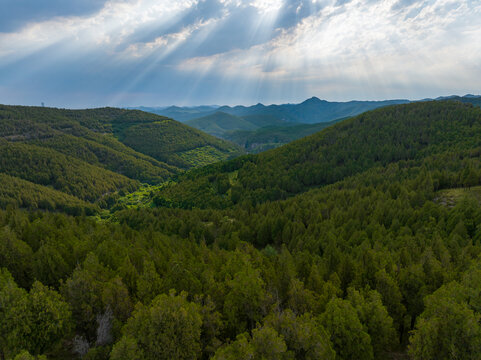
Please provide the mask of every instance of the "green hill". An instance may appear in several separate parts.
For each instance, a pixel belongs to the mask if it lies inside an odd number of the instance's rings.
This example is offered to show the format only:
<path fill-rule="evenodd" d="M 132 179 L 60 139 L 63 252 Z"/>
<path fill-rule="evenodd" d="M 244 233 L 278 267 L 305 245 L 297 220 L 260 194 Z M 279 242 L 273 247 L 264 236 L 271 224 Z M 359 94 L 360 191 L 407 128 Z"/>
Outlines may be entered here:
<path fill-rule="evenodd" d="M 31 188 L 38 192 L 39 187 L 33 185 L 45 186 L 64 194 L 73 196 L 80 200 L 91 202 L 97 202 L 119 191 L 133 191 L 139 187 L 140 182 L 155 184 L 161 183 L 184 169 L 208 164 L 233 157 L 241 153 L 240 149 L 235 146 L 169 119 L 147 113 L 110 108 L 83 110 L 69 110 L 34 107 L 8 106 L 0 105 L 0 173 L 11 176 L 5 181 L 12 181 L 13 177 L 29 183 Z M 18 200 L 20 207 L 27 202 Z M 38 200 L 30 203 L 39 204 Z M 12 199 L 20 197 L 12 195 Z M 10 191 L 14 187 L 10 184 Z"/>
<path fill-rule="evenodd" d="M 351 119 L 345 120 L 322 131 L 279 148 L 254 156 L 243 157 L 226 163 L 217 164 L 182 175 L 177 183 L 163 189 L 158 196 L 158 203 L 174 206 L 187 207 L 231 206 L 240 201 L 249 201 L 255 203 L 286 198 L 317 186 L 327 185 L 377 166 L 385 166 L 390 163 L 417 158 L 445 151 L 452 146 L 468 148 L 480 145 L 481 109 L 454 101 L 422 102 L 383 108 L 368 112 Z"/>
<path fill-rule="evenodd" d="M 176 184 L 142 188 L 137 194 L 129 194 L 131 208 L 112 212 L 109 219 L 61 214 L 90 214 L 93 205 L 58 190 L 0 173 L 0 211 L 0 358 L 105 359 L 286 359 L 371 360 L 424 359 L 477 359 L 481 350 L 481 135 L 481 108 L 448 100 L 388 107 L 348 119 L 280 148 L 195 169 L 179 175 Z M 28 171 L 27 167 L 11 167 L 15 159 L 35 166 L 30 171 L 41 179 L 52 174 L 48 158 L 55 150 L 19 141 L 12 146 L 10 138 L 5 168 L 18 175 Z M 61 153 L 50 164 L 64 176 L 77 175 L 79 159 Z M 144 202 L 153 198 L 158 207 L 135 207 L 135 199 Z M 15 207 L 19 205 L 59 212 L 22 210 Z M 71 161 L 71 169 L 64 162 L 62 156 Z M 117 124 L 116 133 L 126 129 Z"/>
<path fill-rule="evenodd" d="M 225 113 L 221 112 L 215 112 L 217 113 L 200 118 L 187 121 L 186 124 L 200 130 L 215 136 L 219 137 L 223 137 L 224 133 L 234 130 L 251 130 L 256 128 L 255 125 L 239 117 Z"/>
<path fill-rule="evenodd" d="M 118 137 L 121 142 L 142 153 L 150 156 L 158 160 L 183 169 L 205 165 L 215 162 L 232 158 L 240 155 L 244 152 L 236 145 L 207 134 L 173 120 L 165 118 L 153 117 L 146 113 L 142 114 L 152 121 L 136 122 L 131 122 L 125 121 L 114 123 L 114 134 Z"/>
<path fill-rule="evenodd" d="M 302 124 L 284 123 L 279 126 L 270 126 L 262 127 L 258 129 L 250 131 L 244 131 L 240 130 L 228 132 L 224 134 L 224 138 L 237 144 L 246 149 L 247 152 L 252 153 L 257 153 L 282 146 L 293 141 L 320 131 L 325 128 L 334 124 L 342 119 L 333 121 L 315 124 Z"/>

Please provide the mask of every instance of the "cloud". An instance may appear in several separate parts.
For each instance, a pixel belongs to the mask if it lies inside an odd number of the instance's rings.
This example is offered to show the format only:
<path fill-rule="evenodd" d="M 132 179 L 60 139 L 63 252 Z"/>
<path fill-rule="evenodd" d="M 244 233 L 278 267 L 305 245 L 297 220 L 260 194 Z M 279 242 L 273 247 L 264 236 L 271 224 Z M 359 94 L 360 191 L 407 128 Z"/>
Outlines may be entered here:
<path fill-rule="evenodd" d="M 44 21 L 53 17 L 68 16 L 85 16 L 94 13 L 103 7 L 107 0 L 43 0 L 39 1 L 23 0 L 2 0 L 2 10 L 0 13 L 0 32 L 11 32 L 23 27 L 30 23 Z"/>
<path fill-rule="evenodd" d="M 36 98 L 35 93 L 47 94 L 54 99 L 68 99 L 69 93 L 75 104 L 89 105 L 94 99 L 103 104 L 121 105 L 123 101 L 156 102 L 221 102 L 229 96 L 237 102 L 286 101 L 314 95 L 339 99 L 350 97 L 367 98 L 432 96 L 463 90 L 475 93 L 481 79 L 481 2 L 472 0 L 110 0 L 44 0 L 5 0 L 14 6 L 8 11 L 12 22 L 0 26 L 0 101 L 24 102 Z M 30 9 L 20 15 L 22 7 Z"/>
<path fill-rule="evenodd" d="M 481 42 L 477 41 L 481 35 L 481 4 L 469 1 L 440 0 L 427 2 L 404 2 L 402 7 L 390 1 L 375 2 L 358 0 L 340 5 L 336 3 L 328 5 L 318 12 L 310 15 L 295 26 L 286 30 L 267 43 L 242 51 L 236 50 L 212 56 L 187 59 L 179 65 L 179 70 L 195 72 L 202 68 L 208 68 L 233 78 L 272 78 L 297 81 L 301 79 L 317 79 L 320 83 L 337 81 L 341 84 L 359 79 L 372 82 L 377 78 L 385 78 L 385 82 L 403 83 L 420 79 L 453 82 L 453 68 L 458 74 L 458 79 L 474 85 L 479 79 L 463 75 L 468 68 L 475 68 L 480 61 Z M 413 9 L 417 9 L 417 16 L 406 17 Z"/>

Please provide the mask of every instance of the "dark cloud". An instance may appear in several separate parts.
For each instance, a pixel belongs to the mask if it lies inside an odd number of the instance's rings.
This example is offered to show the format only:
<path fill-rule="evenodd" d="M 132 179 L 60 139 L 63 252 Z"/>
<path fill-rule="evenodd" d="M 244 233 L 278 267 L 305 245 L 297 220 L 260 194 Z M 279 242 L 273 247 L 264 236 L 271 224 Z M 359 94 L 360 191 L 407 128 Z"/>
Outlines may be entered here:
<path fill-rule="evenodd" d="M 59 16 L 85 16 L 97 11 L 103 7 L 107 0 L 1 0 L 0 23 L 0 32 L 12 32 L 24 26 L 29 23 L 43 21 Z"/>

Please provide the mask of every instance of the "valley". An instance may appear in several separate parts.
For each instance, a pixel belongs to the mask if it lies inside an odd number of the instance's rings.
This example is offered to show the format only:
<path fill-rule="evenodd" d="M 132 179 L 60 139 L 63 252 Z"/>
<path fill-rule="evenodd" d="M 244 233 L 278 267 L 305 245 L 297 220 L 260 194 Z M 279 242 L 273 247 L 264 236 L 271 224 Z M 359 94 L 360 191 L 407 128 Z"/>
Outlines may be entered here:
<path fill-rule="evenodd" d="M 301 139 L 290 141 L 290 133 L 264 127 L 289 144 L 257 154 L 245 154 L 240 147 L 164 117 L 141 112 L 108 108 L 82 111 L 0 106 L 0 269 L 0 357 L 35 359 L 283 359 L 442 359 L 451 352 L 458 358 L 473 359 L 479 354 L 481 334 L 479 299 L 481 219 L 479 188 L 481 184 L 481 109 L 473 104 L 450 99 L 387 106 L 334 122 Z"/>

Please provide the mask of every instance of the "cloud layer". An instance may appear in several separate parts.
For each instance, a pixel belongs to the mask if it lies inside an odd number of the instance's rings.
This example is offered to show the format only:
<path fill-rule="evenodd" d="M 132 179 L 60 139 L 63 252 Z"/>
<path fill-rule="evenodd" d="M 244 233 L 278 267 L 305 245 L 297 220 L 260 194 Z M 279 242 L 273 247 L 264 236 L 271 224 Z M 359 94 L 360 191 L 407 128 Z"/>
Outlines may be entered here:
<path fill-rule="evenodd" d="M 12 3 L 0 18 L 0 103 L 38 104 L 43 101 L 54 106 L 149 105 L 216 103 L 241 103 L 298 101 L 313 95 L 333 100 L 399 98 L 416 98 L 455 93 L 480 92 L 481 72 L 481 1 L 464 0 L 135 0 L 41 1 L 31 0 L 5 0 Z"/>

